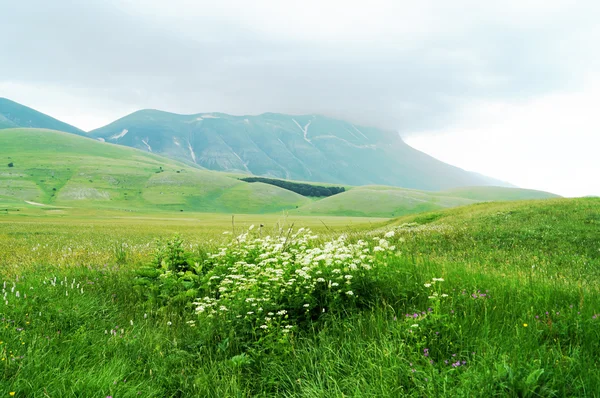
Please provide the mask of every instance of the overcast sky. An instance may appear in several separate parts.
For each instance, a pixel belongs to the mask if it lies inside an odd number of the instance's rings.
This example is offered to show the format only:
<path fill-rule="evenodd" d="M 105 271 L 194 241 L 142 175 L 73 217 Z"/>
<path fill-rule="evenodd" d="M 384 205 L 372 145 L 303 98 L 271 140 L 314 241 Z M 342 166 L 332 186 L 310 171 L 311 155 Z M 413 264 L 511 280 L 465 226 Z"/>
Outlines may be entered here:
<path fill-rule="evenodd" d="M 345 118 L 355 122 L 397 130 L 409 144 L 444 161 L 525 187 L 546 190 L 567 196 L 600 195 L 600 58 L 598 48 L 600 41 L 600 1 L 510 0 L 498 2 L 476 0 L 430 1 L 372 0 L 357 3 L 351 0 L 271 0 L 168 0 L 0 0 L 0 94 L 88 131 L 142 108 L 153 108 L 180 113 L 221 112 L 236 114 L 253 114 L 265 112 L 316 113 Z"/>

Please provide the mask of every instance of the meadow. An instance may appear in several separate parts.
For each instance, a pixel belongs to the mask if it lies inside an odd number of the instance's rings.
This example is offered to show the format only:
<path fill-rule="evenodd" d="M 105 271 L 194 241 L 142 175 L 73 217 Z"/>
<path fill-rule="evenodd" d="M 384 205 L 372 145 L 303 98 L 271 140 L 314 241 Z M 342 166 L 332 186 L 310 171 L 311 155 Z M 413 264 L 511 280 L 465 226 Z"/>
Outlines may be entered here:
<path fill-rule="evenodd" d="M 25 206 L 15 201 L 0 204 L 0 277 L 3 298 L 0 302 L 0 396 L 31 397 L 261 397 L 353 397 L 446 396 L 501 397 L 600 396 L 600 199 L 587 198 L 473 204 L 458 208 L 387 219 L 284 215 L 235 215 L 168 212 L 131 212 L 103 209 Z"/>

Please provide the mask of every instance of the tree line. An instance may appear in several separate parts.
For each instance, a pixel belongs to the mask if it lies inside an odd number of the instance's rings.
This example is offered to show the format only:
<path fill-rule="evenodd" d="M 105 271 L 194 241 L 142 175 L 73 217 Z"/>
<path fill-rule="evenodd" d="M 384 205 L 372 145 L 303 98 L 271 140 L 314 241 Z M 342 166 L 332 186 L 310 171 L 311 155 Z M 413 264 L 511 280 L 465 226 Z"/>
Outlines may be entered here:
<path fill-rule="evenodd" d="M 304 196 L 311 197 L 326 197 L 341 193 L 345 191 L 345 187 L 338 187 L 330 186 L 330 187 L 314 185 L 310 184 L 293 182 L 282 180 L 260 177 L 248 177 L 244 178 L 240 178 L 240 180 L 251 183 L 256 182 L 260 182 L 277 186 L 297 193 Z"/>

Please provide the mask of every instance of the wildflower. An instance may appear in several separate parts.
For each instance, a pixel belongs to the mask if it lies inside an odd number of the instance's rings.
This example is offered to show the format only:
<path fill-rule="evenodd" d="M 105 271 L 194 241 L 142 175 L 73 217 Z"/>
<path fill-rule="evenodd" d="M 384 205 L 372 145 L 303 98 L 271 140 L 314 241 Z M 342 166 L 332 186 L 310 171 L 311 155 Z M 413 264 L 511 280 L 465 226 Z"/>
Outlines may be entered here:
<path fill-rule="evenodd" d="M 171 320 L 170 322 L 169 320 L 167 323 L 168 326 L 171 326 L 172 324 Z"/>
<path fill-rule="evenodd" d="M 345 293 L 349 296 L 350 296 L 354 295 L 353 291 L 348 291 Z"/>
<path fill-rule="evenodd" d="M 432 286 L 432 284 L 430 283 L 425 283 L 424 286 L 428 288 Z"/>
<path fill-rule="evenodd" d="M 418 324 L 414 324 L 410 326 L 412 327 L 410 328 L 416 328 L 420 326 Z"/>
<path fill-rule="evenodd" d="M 396 233 L 392 230 L 388 232 L 383 236 L 386 238 L 390 238 L 394 236 L 395 234 Z"/>
<path fill-rule="evenodd" d="M 528 324 L 526 323 L 523 324 L 524 327 L 528 327 Z"/>
<path fill-rule="evenodd" d="M 12 392 L 9 392 L 10 397 L 11 396 L 15 396 L 16 393 L 14 391 L 10 391 Z M 113 398 L 111 397 L 106 397 L 109 398 Z"/>

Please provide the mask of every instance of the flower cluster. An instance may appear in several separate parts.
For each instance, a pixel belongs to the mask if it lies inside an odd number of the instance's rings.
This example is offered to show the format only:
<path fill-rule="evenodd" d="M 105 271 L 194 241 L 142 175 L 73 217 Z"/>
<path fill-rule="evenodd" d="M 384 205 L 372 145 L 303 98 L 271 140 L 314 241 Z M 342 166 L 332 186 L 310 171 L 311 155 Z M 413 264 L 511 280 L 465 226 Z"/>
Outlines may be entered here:
<path fill-rule="evenodd" d="M 251 229 L 235 238 L 227 245 L 220 248 L 213 254 L 209 255 L 209 271 L 204 277 L 203 296 L 195 301 L 196 311 L 201 317 L 220 317 L 230 322 L 245 323 L 253 330 L 290 332 L 296 327 L 297 319 L 306 319 L 330 310 L 336 304 L 352 302 L 360 294 L 358 281 L 368 277 L 377 262 L 375 257 L 396 250 L 389 240 L 395 236 L 393 232 L 369 241 L 361 240 L 351 243 L 346 235 L 327 241 L 321 241 L 310 230 L 302 228 L 295 232 L 289 231 L 286 236 L 275 237 L 252 234 Z"/>

